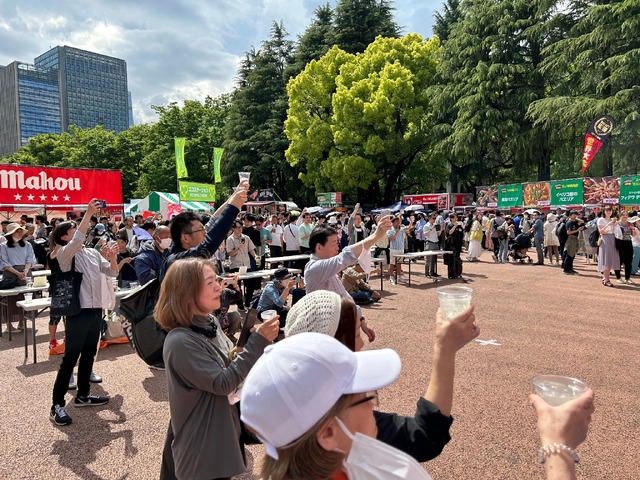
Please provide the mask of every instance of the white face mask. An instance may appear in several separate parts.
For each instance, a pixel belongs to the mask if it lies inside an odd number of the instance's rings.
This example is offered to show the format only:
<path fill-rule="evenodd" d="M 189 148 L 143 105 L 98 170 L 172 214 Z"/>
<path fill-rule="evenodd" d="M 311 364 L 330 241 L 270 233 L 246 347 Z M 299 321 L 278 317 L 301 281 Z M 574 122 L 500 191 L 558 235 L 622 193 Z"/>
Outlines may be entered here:
<path fill-rule="evenodd" d="M 431 476 L 426 472 L 416 460 L 407 454 L 374 438 L 358 433 L 352 434 L 336 416 L 336 421 L 345 434 L 352 440 L 351 448 L 344 464 L 349 480 L 432 480 Z"/>
<path fill-rule="evenodd" d="M 160 248 L 164 250 L 165 250 L 171 247 L 172 243 L 172 239 L 170 238 L 160 239 Z"/>

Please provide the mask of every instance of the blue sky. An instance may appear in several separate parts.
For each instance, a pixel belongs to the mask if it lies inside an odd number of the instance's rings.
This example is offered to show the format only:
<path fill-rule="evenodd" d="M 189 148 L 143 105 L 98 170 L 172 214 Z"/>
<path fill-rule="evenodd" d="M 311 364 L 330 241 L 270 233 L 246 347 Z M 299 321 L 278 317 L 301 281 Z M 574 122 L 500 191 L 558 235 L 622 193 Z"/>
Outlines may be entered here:
<path fill-rule="evenodd" d="M 272 21 L 282 21 L 291 38 L 295 39 L 308 25 L 317 6 L 327 2 L 323 0 L 210 0 L 205 2 L 196 0 L 139 0 L 135 2 L 120 0 L 75 2 L 68 0 L 0 0 L 0 66 L 17 60 L 31 64 L 36 56 L 57 45 L 67 45 L 121 58 L 127 61 L 129 88 L 133 95 L 135 123 L 152 122 L 157 118 L 149 106 L 187 99 L 202 99 L 207 95 L 215 96 L 231 91 L 239 60 L 252 45 L 257 48 L 268 36 Z M 416 32 L 426 37 L 431 36 L 435 12 L 441 8 L 442 0 L 395 0 L 395 19 L 405 33 Z"/>

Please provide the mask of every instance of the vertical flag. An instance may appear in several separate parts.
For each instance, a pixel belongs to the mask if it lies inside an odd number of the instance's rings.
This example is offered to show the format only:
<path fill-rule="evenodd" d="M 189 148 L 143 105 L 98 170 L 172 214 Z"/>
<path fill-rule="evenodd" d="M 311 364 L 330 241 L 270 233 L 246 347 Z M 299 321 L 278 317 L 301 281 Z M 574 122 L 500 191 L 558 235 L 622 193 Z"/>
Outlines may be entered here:
<path fill-rule="evenodd" d="M 584 173 L 595 156 L 604 143 L 607 141 L 616 125 L 615 121 L 611 116 L 605 115 L 601 115 L 594 120 L 586 131 L 583 148 L 582 171 Z"/>
<path fill-rule="evenodd" d="M 182 137 L 176 137 L 174 140 L 175 146 L 176 166 L 178 179 L 188 177 L 188 174 L 185 162 L 184 151 L 186 139 Z"/>
<path fill-rule="evenodd" d="M 214 163 L 214 182 L 217 183 L 221 182 L 221 178 L 220 169 L 221 159 L 224 149 L 218 147 L 214 147 L 213 157 Z"/>

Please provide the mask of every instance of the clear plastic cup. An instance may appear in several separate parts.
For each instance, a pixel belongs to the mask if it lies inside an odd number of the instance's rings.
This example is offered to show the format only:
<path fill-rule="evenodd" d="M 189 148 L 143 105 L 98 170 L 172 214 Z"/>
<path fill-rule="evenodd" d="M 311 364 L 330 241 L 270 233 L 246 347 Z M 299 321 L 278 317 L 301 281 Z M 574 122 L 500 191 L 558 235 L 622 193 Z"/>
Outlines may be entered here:
<path fill-rule="evenodd" d="M 445 320 L 450 320 L 470 306 L 473 292 L 473 289 L 469 287 L 453 286 L 447 286 L 435 289 L 438 296 L 442 315 Z"/>
<path fill-rule="evenodd" d="M 250 179 L 251 172 L 238 172 L 240 182 L 245 181 L 243 180 L 249 181 Z"/>
<path fill-rule="evenodd" d="M 589 388 L 585 383 L 575 378 L 565 376 L 544 374 L 533 377 L 532 381 L 537 395 L 544 399 L 547 404 L 554 406 L 558 406 L 583 394 Z"/>
<path fill-rule="evenodd" d="M 31 293 L 24 293 L 24 300 L 27 302 L 31 302 L 33 298 L 33 294 Z"/>
<path fill-rule="evenodd" d="M 278 314 L 276 310 L 266 310 L 261 313 L 261 316 L 262 320 L 267 321 L 277 316 Z"/>
<path fill-rule="evenodd" d="M 130 285 L 130 289 L 134 290 L 140 287 L 140 283 L 138 282 L 131 282 Z"/>

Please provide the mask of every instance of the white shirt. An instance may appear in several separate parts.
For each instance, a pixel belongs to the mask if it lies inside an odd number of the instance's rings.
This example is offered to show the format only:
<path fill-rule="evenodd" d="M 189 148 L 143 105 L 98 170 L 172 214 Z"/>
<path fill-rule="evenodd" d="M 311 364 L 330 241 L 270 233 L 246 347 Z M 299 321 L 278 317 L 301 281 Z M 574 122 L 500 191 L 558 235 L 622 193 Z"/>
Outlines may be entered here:
<path fill-rule="evenodd" d="M 426 240 L 431 242 L 438 243 L 437 223 L 431 224 L 431 222 L 427 222 L 423 228 L 423 232 Z"/>
<path fill-rule="evenodd" d="M 228 253 L 239 248 L 244 240 L 244 246 L 239 249 L 238 253 L 234 256 L 229 255 L 231 268 L 238 268 L 242 266 L 246 266 L 248 267 L 251 265 L 249 251 L 251 250 L 255 251 L 255 246 L 249 237 L 243 234 L 238 238 L 234 233 L 226 239 L 226 249 Z"/>
<path fill-rule="evenodd" d="M 298 242 L 299 236 L 298 227 L 294 224 L 289 223 L 284 229 L 283 237 L 285 244 L 286 242 L 286 247 L 287 251 L 299 250 L 299 240 Z"/>
<path fill-rule="evenodd" d="M 280 247 L 282 246 L 281 239 L 281 235 L 283 234 L 283 230 L 281 226 L 277 224 L 273 225 L 273 224 L 268 227 L 267 227 L 270 231 L 272 235 L 272 241 L 271 245 L 273 246 Z"/>

